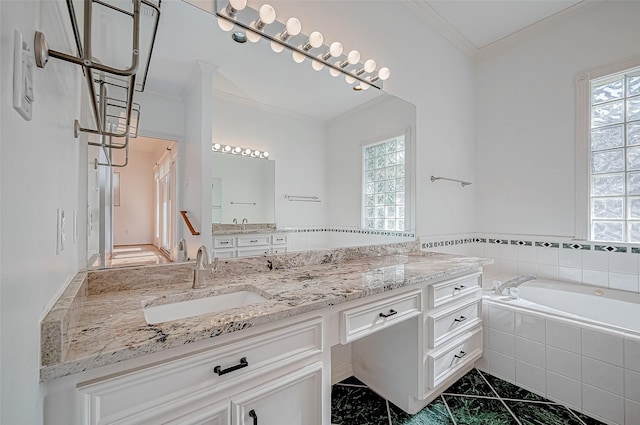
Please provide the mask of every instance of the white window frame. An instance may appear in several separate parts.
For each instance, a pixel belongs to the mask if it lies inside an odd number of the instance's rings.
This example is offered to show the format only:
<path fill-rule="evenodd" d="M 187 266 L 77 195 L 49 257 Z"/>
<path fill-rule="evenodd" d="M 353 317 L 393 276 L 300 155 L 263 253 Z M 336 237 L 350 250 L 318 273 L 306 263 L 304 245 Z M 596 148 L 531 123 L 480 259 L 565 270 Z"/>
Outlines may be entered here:
<path fill-rule="evenodd" d="M 591 81 L 622 72 L 640 66 L 640 56 L 634 56 L 622 60 L 613 64 L 597 68 L 577 74 L 575 78 L 576 108 L 576 176 L 575 225 L 575 239 L 582 240 L 591 240 L 590 217 L 590 174 L 591 96 Z"/>
<path fill-rule="evenodd" d="M 374 231 L 389 232 L 415 232 L 415 159 L 416 154 L 415 143 L 411 127 L 407 127 L 370 140 L 360 142 L 361 158 L 360 162 L 361 168 L 361 182 L 360 195 L 361 193 L 360 205 L 361 209 L 360 216 L 361 229 Z M 364 183 L 365 177 L 364 148 L 367 146 L 387 141 L 400 136 L 404 136 L 405 144 L 405 215 L 404 221 L 405 229 L 401 231 L 393 230 L 386 230 L 368 229 L 365 225 L 366 221 L 365 212 L 365 187 Z"/>

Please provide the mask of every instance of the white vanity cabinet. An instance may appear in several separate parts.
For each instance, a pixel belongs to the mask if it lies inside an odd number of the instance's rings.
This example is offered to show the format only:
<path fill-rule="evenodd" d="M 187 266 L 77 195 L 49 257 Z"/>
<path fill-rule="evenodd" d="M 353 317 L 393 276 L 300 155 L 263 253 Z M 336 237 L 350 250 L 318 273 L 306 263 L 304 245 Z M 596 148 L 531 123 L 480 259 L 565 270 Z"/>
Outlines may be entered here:
<path fill-rule="evenodd" d="M 81 401 L 83 425 L 128 424 L 178 424 L 237 425 L 254 423 L 246 420 L 251 409 L 266 419 L 260 421 L 260 425 L 281 423 L 305 425 L 311 423 L 300 412 L 308 410 L 316 422 L 322 418 L 322 365 L 320 357 L 323 351 L 322 318 L 318 317 L 236 341 L 232 343 L 121 375 L 78 384 L 77 391 Z M 276 412 L 289 418 L 300 417 L 299 421 L 277 422 Z"/>
<path fill-rule="evenodd" d="M 482 351 L 481 272 L 477 271 L 421 287 L 422 308 L 418 317 L 369 335 L 352 343 L 352 362 L 354 374 L 374 390 L 409 413 L 415 413 L 420 410 L 457 379 L 472 368 L 475 361 L 481 357 Z"/>
<path fill-rule="evenodd" d="M 269 233 L 244 233 L 242 234 L 214 235 L 212 257 L 225 258 L 262 256 L 274 254 L 280 254 L 288 252 L 288 237 L 286 233 L 277 233 L 273 234 Z"/>

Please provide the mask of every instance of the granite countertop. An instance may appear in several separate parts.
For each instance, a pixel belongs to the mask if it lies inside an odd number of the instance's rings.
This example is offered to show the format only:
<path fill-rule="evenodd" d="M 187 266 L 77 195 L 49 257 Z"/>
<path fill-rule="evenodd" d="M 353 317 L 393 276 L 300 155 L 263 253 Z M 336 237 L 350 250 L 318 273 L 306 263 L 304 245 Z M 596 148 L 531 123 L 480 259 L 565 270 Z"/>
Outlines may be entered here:
<path fill-rule="evenodd" d="M 417 251 L 388 250 L 385 254 L 353 255 L 342 249 L 335 252 L 325 251 L 319 259 L 313 260 L 309 253 L 292 253 L 279 256 L 223 261 L 213 276 L 208 275 L 205 289 L 191 289 L 193 264 L 181 264 L 92 272 L 78 275 L 42 322 L 42 356 L 41 380 L 44 381 L 133 358 L 313 311 L 398 288 L 421 283 L 469 271 L 491 262 L 487 259 Z M 268 299 L 262 303 L 153 325 L 147 324 L 142 307 L 158 305 L 232 292 L 250 289 Z"/>

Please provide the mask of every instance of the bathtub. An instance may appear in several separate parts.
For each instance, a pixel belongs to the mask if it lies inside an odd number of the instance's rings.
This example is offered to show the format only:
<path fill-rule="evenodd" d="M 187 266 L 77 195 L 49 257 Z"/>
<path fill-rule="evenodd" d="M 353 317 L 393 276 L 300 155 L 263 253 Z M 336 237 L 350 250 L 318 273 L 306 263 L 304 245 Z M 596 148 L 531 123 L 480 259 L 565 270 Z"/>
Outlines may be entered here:
<path fill-rule="evenodd" d="M 485 291 L 484 297 L 485 301 L 504 304 L 538 313 L 578 322 L 583 325 L 589 325 L 624 334 L 640 336 L 640 294 L 600 287 L 545 280 L 535 280 L 523 284 L 519 287 L 520 291 L 518 301 L 507 296 L 494 294 L 493 291 Z"/>
<path fill-rule="evenodd" d="M 599 287 L 553 281 L 535 280 L 520 285 L 519 300 L 485 290 L 483 297 L 483 357 L 476 363 L 476 367 L 549 399 L 556 401 L 608 424 L 621 425 L 640 425 L 640 294 Z"/>

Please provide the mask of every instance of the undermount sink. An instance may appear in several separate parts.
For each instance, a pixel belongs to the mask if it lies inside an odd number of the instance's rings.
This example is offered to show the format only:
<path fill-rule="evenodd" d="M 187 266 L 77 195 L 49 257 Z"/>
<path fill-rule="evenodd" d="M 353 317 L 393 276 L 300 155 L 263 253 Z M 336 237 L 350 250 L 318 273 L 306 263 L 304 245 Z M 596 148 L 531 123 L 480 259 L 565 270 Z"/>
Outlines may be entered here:
<path fill-rule="evenodd" d="M 217 295 L 196 299 L 143 308 L 145 317 L 148 324 L 155 324 L 175 320 L 187 318 L 249 305 L 266 301 L 267 299 L 253 291 L 244 290 L 225 294 Z"/>

